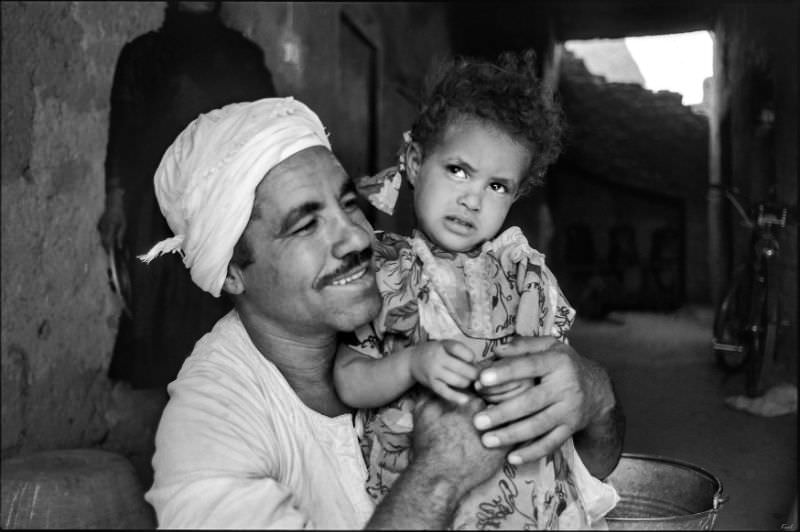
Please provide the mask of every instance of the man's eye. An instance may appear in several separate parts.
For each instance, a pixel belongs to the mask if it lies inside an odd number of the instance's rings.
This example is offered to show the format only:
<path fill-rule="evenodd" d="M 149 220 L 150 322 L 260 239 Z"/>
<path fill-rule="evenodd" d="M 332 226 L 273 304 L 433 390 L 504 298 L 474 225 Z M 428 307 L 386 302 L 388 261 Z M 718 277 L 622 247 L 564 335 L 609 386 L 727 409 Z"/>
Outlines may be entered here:
<path fill-rule="evenodd" d="M 446 168 L 449 174 L 454 177 L 458 179 L 465 180 L 468 178 L 466 171 L 460 167 L 455 165 L 448 165 Z"/>
<path fill-rule="evenodd" d="M 348 210 L 346 211 L 351 211 L 358 208 L 357 196 L 351 193 L 343 197 L 341 202 L 343 209 Z"/>
<path fill-rule="evenodd" d="M 317 223 L 317 218 L 310 218 L 296 225 L 296 227 L 292 233 L 295 234 L 301 234 L 299 235 L 310 233 L 316 227 Z"/>

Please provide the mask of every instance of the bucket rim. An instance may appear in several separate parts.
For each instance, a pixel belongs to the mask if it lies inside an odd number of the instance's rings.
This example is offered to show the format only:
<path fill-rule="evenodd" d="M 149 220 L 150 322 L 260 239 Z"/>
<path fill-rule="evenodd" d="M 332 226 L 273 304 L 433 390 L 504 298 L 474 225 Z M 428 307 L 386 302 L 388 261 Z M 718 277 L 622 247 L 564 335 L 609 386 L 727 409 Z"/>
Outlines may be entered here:
<path fill-rule="evenodd" d="M 685 461 L 660 455 L 641 453 L 634 453 L 624 452 L 620 454 L 620 459 L 625 458 L 652 461 L 660 462 L 684 467 L 693 470 L 710 479 L 716 488 L 713 497 L 712 508 L 701 512 L 677 516 L 663 517 L 606 517 L 607 520 L 628 522 L 671 521 L 684 520 L 688 518 L 697 517 L 713 514 L 717 514 L 722 505 L 726 503 L 729 498 L 723 494 L 723 485 L 720 479 L 705 469 L 692 463 Z"/>

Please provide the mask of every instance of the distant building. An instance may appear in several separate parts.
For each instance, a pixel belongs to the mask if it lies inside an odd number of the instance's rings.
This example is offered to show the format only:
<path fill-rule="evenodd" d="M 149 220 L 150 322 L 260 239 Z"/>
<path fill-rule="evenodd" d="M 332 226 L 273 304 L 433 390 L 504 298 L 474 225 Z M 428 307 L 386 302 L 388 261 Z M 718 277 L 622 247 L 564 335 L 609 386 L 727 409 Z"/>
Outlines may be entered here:
<path fill-rule="evenodd" d="M 570 41 L 565 44 L 565 48 L 583 61 L 586 67 L 592 74 L 602 76 L 609 82 L 634 83 L 644 86 L 645 80 L 640 70 L 623 39 L 597 39 L 584 41 Z"/>

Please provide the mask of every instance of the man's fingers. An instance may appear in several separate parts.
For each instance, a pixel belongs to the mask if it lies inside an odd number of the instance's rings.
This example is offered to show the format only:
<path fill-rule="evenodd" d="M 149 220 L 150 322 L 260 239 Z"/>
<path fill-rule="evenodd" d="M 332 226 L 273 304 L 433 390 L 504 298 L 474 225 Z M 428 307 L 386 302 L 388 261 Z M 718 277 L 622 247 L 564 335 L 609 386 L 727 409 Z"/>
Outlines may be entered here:
<path fill-rule="evenodd" d="M 487 368 L 483 369 L 479 372 L 479 377 L 481 385 L 485 387 L 499 385 L 512 381 L 527 378 L 532 379 L 546 374 L 553 364 L 553 354 L 549 353 L 542 353 L 541 355 L 531 356 L 512 356 L 508 358 L 499 359 Z"/>
<path fill-rule="evenodd" d="M 517 465 L 538 460 L 553 453 L 570 437 L 570 430 L 561 424 L 544 436 L 514 450 L 509 454 L 508 459 L 510 463 Z"/>
<path fill-rule="evenodd" d="M 474 385 L 475 389 L 483 395 L 496 395 L 503 394 L 510 390 L 516 390 L 521 387 L 523 381 L 513 381 L 494 386 L 483 386 L 479 380 L 476 380 Z"/>
<path fill-rule="evenodd" d="M 526 418 L 544 409 L 552 403 L 546 389 L 541 386 L 535 386 L 505 401 L 483 411 L 475 418 L 475 426 L 480 430 L 486 430 L 508 424 L 522 418 Z M 527 419 L 527 423 L 535 423 L 539 418 L 538 414 L 533 420 Z M 547 430 L 553 427 L 549 426 Z"/>
<path fill-rule="evenodd" d="M 527 417 L 494 430 L 487 431 L 482 434 L 482 440 L 487 447 L 527 444 L 532 440 L 536 440 L 548 434 L 561 425 L 552 408 L 540 412 L 533 416 Z"/>
<path fill-rule="evenodd" d="M 480 392 L 482 398 L 489 403 L 500 403 L 513 397 L 519 393 L 527 386 L 525 382 L 513 382 L 501 387 L 497 387 L 487 388 Z"/>

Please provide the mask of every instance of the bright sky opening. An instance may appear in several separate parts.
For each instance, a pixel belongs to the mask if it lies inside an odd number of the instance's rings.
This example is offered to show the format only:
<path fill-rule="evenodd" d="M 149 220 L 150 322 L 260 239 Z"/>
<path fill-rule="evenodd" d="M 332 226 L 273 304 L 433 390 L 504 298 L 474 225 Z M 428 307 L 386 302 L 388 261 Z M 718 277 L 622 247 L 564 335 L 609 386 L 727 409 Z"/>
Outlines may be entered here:
<path fill-rule="evenodd" d="M 644 79 L 644 87 L 653 91 L 666 90 L 682 94 L 683 105 L 693 105 L 703 101 L 703 81 L 713 75 L 713 42 L 711 34 L 707 30 L 687 33 L 619 39 L 600 39 L 580 41 L 568 41 L 565 47 L 583 60 L 591 73 L 604 76 L 610 82 L 640 82 Z M 637 65 L 639 72 L 633 66 L 631 60 Z"/>
<path fill-rule="evenodd" d="M 625 43 L 638 66 L 645 80 L 645 87 L 652 91 L 667 90 L 682 94 L 684 106 L 703 102 L 703 79 L 713 76 L 713 39 L 708 31 L 699 31 L 687 33 L 657 36 L 624 38 Z"/>

